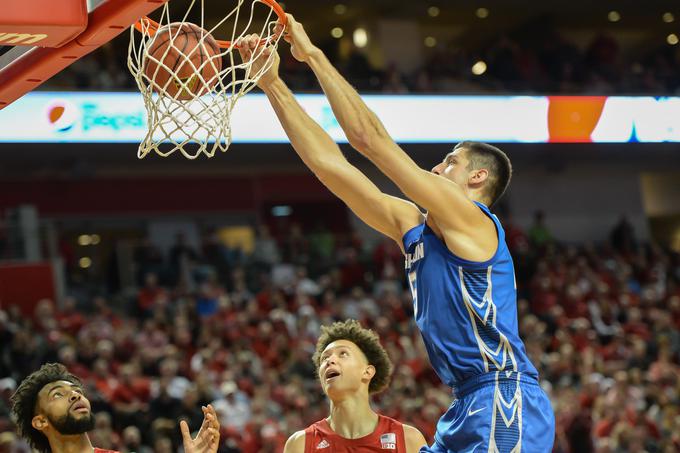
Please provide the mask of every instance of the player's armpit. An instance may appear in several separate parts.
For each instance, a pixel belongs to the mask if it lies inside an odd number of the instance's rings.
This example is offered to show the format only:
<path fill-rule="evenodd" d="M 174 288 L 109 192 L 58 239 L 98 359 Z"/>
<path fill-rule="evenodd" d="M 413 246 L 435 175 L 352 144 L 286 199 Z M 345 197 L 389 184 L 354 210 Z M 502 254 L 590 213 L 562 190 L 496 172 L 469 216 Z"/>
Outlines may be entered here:
<path fill-rule="evenodd" d="M 404 424 L 403 426 L 406 443 L 406 449 L 407 453 L 418 453 L 420 450 L 420 448 L 427 445 L 427 443 L 424 437 L 420 431 L 414 427 Z"/>
<path fill-rule="evenodd" d="M 337 196 L 344 201 L 353 212 L 363 221 L 376 230 L 395 240 L 401 247 L 401 239 L 404 233 L 423 221 L 423 215 L 415 204 L 405 200 L 385 194 L 359 170 L 343 158 L 330 158 L 311 167 L 314 172 L 321 181 L 325 185 Z"/>
<path fill-rule="evenodd" d="M 288 439 L 285 445 L 284 449 L 284 453 L 304 453 L 305 445 L 305 431 L 298 431 L 291 435 Z"/>

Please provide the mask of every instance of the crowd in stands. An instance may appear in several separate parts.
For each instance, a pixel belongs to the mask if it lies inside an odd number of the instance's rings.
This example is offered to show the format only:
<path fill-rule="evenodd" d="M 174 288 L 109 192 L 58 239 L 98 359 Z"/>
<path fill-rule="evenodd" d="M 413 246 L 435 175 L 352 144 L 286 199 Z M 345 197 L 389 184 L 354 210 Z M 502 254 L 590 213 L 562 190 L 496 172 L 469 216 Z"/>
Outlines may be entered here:
<path fill-rule="evenodd" d="M 146 242 L 134 253 L 140 287 L 134 295 L 104 294 L 84 300 L 40 301 L 32 314 L 22 313 L 18 306 L 0 305 L 0 452 L 24 452 L 27 448 L 12 432 L 7 400 L 21 379 L 47 361 L 60 361 L 84 380 L 97 422 L 91 437 L 94 446 L 127 452 L 166 453 L 179 449 L 177 420 L 184 417 L 195 430 L 201 422 L 200 404 L 212 403 L 219 414 L 222 432 L 220 452 L 254 453 L 281 452 L 288 435 L 326 416 L 328 409 L 311 361 L 319 326 L 350 317 L 377 331 L 396 366 L 390 388 L 374 399 L 377 411 L 418 427 L 431 441 L 437 420 L 452 400 L 451 392 L 434 375 L 412 316 L 412 300 L 402 277 L 403 259 L 397 246 L 387 240 L 368 248 L 357 235 L 335 234 L 321 228 L 303 232 L 299 227 L 275 235 L 261 227 L 252 254 L 231 250 L 207 235 L 202 250 L 194 249 L 180 239 L 166 256 Z M 525 232 L 506 219 L 507 241 L 515 259 L 520 333 L 555 408 L 557 425 L 555 453 L 680 452 L 680 256 L 655 246 L 637 244 L 630 225 L 623 219 L 600 246 L 558 244 L 539 213 L 533 226 Z"/>
<path fill-rule="evenodd" d="M 634 94 L 677 95 L 680 91 L 680 82 L 676 68 L 680 66 L 680 46 L 670 46 L 664 43 L 633 52 L 624 52 L 616 38 L 603 32 L 597 35 L 585 46 L 578 46 L 545 23 L 532 22 L 508 34 L 502 34 L 473 48 L 465 46 L 464 38 L 440 43 L 433 48 L 422 47 L 423 65 L 409 73 L 400 72 L 394 62 L 386 62 L 385 67 L 377 68 L 371 65 L 364 51 L 357 49 L 347 55 L 338 53 L 338 40 L 322 42 L 322 46 L 333 62 L 360 91 L 366 93 L 433 93 L 454 94 L 479 93 L 544 94 L 548 93 L 577 94 Z M 46 84 L 45 89 L 107 90 L 136 90 L 135 82 L 127 68 L 127 36 L 106 45 L 91 55 L 73 64 Z M 319 87 L 311 72 L 303 65 L 294 61 L 287 51 L 282 53 L 283 62 L 281 70 L 284 78 L 295 91 L 319 92 Z M 485 62 L 487 69 L 482 75 L 474 75 L 471 69 L 478 60 Z"/>

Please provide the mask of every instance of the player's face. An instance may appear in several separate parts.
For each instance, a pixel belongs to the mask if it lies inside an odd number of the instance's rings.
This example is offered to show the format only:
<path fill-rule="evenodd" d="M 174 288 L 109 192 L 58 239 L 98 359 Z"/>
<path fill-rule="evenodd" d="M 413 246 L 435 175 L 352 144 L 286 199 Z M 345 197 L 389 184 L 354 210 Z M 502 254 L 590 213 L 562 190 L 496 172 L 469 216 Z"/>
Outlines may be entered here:
<path fill-rule="evenodd" d="M 347 340 L 338 340 L 329 344 L 322 353 L 319 368 L 319 375 L 324 392 L 332 399 L 348 392 L 355 392 L 363 386 L 368 386 L 375 372 L 374 366 L 368 364 L 365 354 L 352 342 Z"/>
<path fill-rule="evenodd" d="M 40 431 L 45 431 L 51 429 L 62 435 L 71 435 L 82 434 L 94 428 L 94 419 L 89 401 L 84 395 L 81 387 L 68 381 L 56 381 L 45 386 L 38 394 L 38 412 L 33 421 L 33 426 Z"/>
<path fill-rule="evenodd" d="M 446 155 L 442 162 L 432 168 L 432 172 L 450 180 L 462 187 L 466 187 L 469 179 L 469 172 L 467 169 L 469 162 L 465 154 L 465 149 L 459 148 Z"/>

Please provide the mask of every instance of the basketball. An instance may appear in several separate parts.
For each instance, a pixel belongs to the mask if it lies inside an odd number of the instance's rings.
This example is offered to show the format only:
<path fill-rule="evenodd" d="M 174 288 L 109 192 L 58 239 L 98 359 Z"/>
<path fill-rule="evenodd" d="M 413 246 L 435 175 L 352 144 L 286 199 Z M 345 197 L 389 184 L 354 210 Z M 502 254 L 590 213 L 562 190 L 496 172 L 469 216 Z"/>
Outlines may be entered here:
<path fill-rule="evenodd" d="M 214 87 L 218 80 L 218 75 L 222 65 L 220 54 L 220 49 L 215 39 L 205 30 L 195 24 L 187 23 L 171 23 L 158 29 L 149 47 L 148 55 L 144 59 L 143 67 L 146 79 L 155 92 L 164 92 L 168 95 L 180 100 L 189 100 L 207 93 Z"/>

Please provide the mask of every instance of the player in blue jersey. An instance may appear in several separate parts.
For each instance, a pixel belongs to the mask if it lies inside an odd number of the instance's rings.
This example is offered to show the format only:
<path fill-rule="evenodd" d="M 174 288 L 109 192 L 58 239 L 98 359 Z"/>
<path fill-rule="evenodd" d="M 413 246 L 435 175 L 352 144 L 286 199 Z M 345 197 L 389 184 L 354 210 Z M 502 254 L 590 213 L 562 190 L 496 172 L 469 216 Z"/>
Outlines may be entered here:
<path fill-rule="evenodd" d="M 368 158 L 414 202 L 384 194 L 363 174 L 346 160 L 338 146 L 303 110 L 278 74 L 278 55 L 259 83 L 272 105 L 296 152 L 322 182 L 368 224 L 396 241 L 405 254 L 407 276 L 413 295 L 415 317 L 433 366 L 442 381 L 454 389 L 455 399 L 438 424 L 434 443 L 420 452 L 551 452 L 554 438 L 554 416 L 549 400 L 538 383 L 536 370 L 530 361 L 518 333 L 514 271 L 501 224 L 488 208 L 500 198 L 509 184 L 512 171 L 510 161 L 502 151 L 490 145 L 472 142 L 459 143 L 432 171 L 422 170 L 391 138 L 379 120 L 367 107 L 357 93 L 310 40 L 301 25 L 290 15 L 284 37 L 296 59 L 309 65 L 317 77 L 350 144 Z M 258 36 L 247 36 L 241 42 L 241 56 L 250 61 L 256 53 L 268 56 L 274 50 L 258 48 Z M 253 64 L 253 72 L 263 68 L 264 59 L 258 58 Z M 416 204 L 426 209 L 428 214 L 423 214 Z"/>

